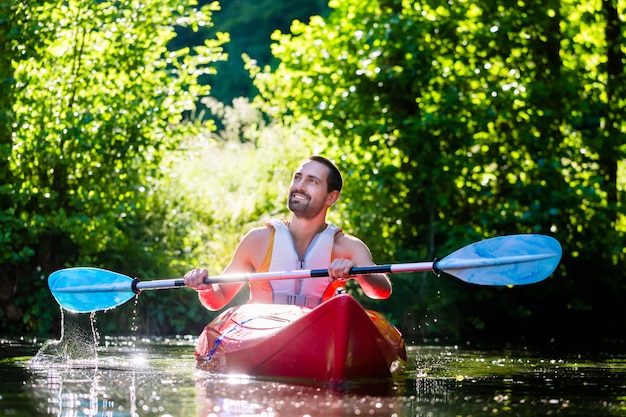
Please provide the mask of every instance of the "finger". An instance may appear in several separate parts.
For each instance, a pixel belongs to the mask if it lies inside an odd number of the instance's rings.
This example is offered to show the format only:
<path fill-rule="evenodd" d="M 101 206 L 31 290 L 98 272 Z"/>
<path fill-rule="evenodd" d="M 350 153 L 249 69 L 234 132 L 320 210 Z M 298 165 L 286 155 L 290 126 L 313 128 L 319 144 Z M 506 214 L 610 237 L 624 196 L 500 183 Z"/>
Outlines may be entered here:
<path fill-rule="evenodd" d="M 331 268 L 329 267 L 328 272 L 329 270 L 329 275 L 332 279 L 337 280 L 342 278 L 343 276 L 343 269 L 339 266 L 336 265 Z"/>
<path fill-rule="evenodd" d="M 208 271 L 204 268 L 195 268 L 187 273 L 184 277 L 184 284 L 189 287 L 196 288 L 203 284 L 204 278 L 208 276 Z"/>

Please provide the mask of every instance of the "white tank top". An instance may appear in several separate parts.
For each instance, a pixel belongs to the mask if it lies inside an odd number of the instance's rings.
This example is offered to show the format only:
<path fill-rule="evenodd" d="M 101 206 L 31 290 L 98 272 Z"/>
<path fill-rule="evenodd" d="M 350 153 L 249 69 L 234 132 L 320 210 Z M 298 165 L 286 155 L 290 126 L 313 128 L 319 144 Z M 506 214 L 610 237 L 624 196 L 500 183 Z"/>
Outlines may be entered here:
<path fill-rule="evenodd" d="M 331 261 L 335 234 L 340 230 L 337 226 L 330 224 L 313 238 L 302 259 L 298 255 L 290 232 L 285 223 L 279 220 L 273 220 L 269 223 L 274 227 L 275 233 L 269 270 L 274 272 L 296 270 L 327 269 Z M 320 278 L 310 278 L 287 280 L 275 280 L 270 282 L 273 292 L 273 304 L 293 304 L 307 307 L 311 307 L 321 304 L 324 293 L 332 281 L 328 276 Z"/>

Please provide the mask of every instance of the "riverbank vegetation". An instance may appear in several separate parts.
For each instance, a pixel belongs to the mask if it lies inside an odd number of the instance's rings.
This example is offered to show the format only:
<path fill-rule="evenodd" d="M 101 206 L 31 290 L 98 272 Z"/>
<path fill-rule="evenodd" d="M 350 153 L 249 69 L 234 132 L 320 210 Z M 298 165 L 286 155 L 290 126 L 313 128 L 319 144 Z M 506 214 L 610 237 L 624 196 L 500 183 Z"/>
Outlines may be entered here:
<path fill-rule="evenodd" d="M 360 300 L 391 317 L 412 344 L 424 341 L 463 342 L 557 343 L 562 341 L 623 340 L 621 299 L 626 295 L 624 198 L 626 137 L 625 2 L 518 2 L 514 8 L 497 1 L 438 2 L 333 0 L 327 6 L 314 2 L 300 8 L 288 30 L 270 19 L 255 22 L 252 2 L 240 14 L 242 21 L 260 23 L 271 38 L 247 40 L 251 48 L 228 46 L 247 26 L 229 18 L 226 32 L 213 25 L 220 13 L 218 3 L 196 5 L 176 0 L 103 2 L 71 1 L 10 2 L 0 8 L 0 320 L 0 334 L 58 335 L 59 310 L 47 288 L 46 277 L 56 269 L 72 266 L 97 266 L 145 279 L 177 277 L 198 264 L 219 275 L 242 234 L 270 218 L 286 216 L 286 192 L 292 169 L 311 153 L 321 153 L 335 160 L 346 176 L 346 188 L 329 219 L 368 243 L 378 263 L 414 262 L 441 257 L 466 244 L 489 237 L 517 233 L 541 233 L 556 237 L 563 246 L 563 262 L 549 280 L 528 287 L 482 288 L 430 274 L 393 275 L 394 293 L 389 301 Z M 215 314 L 202 310 L 192 290 L 145 291 L 136 302 L 97 315 L 101 333 L 194 334 Z M 240 69 L 251 76 L 234 90 L 251 93 L 235 98 L 222 88 L 233 74 L 227 49 L 245 52 Z M 255 56 L 255 51 L 271 46 L 271 56 Z"/>

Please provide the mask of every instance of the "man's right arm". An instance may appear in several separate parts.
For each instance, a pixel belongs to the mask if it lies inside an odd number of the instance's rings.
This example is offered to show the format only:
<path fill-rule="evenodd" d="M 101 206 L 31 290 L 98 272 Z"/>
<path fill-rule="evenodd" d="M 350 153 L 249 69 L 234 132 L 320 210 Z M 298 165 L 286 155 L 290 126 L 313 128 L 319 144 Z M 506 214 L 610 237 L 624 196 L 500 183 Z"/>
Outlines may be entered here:
<path fill-rule="evenodd" d="M 204 284 L 203 281 L 209 274 L 205 268 L 197 268 L 188 272 L 185 276 L 185 285 L 192 287 L 198 291 L 200 301 L 206 308 L 214 311 L 219 310 L 227 304 L 234 298 L 245 284 L 240 282 L 215 284 Z M 221 275 L 252 273 L 256 271 L 256 268 L 259 263 L 259 247 L 267 247 L 266 230 L 262 228 L 251 231 L 243 237 L 236 249 L 230 262 L 223 271 Z"/>

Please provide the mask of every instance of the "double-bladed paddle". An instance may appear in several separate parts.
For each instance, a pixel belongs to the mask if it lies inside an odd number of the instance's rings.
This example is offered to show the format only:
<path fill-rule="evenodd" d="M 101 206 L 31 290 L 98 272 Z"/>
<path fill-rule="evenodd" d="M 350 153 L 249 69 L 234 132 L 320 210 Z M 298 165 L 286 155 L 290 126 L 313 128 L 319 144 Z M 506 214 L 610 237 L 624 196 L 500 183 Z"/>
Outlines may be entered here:
<path fill-rule="evenodd" d="M 562 250 L 558 241 L 551 237 L 535 234 L 521 234 L 492 238 L 477 242 L 462 248 L 440 260 L 427 262 L 380 265 L 352 268 L 349 275 L 358 275 L 380 273 L 402 273 L 427 271 L 431 270 L 438 275 L 443 272 L 472 284 L 498 286 L 507 286 L 531 284 L 547 278 L 555 269 L 560 262 Z M 49 276 L 48 285 L 57 302 L 68 311 L 83 313 L 111 309 L 124 303 L 143 290 L 177 288 L 185 286 L 183 279 L 156 280 L 143 282 L 118 273 L 91 267 L 78 267 L 59 270 Z M 205 284 L 328 277 L 328 269 L 322 270 L 303 270 L 225 275 L 205 278 Z"/>

